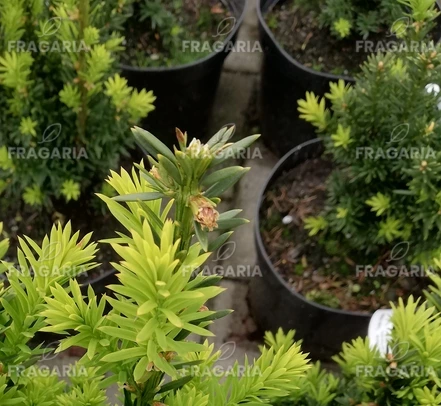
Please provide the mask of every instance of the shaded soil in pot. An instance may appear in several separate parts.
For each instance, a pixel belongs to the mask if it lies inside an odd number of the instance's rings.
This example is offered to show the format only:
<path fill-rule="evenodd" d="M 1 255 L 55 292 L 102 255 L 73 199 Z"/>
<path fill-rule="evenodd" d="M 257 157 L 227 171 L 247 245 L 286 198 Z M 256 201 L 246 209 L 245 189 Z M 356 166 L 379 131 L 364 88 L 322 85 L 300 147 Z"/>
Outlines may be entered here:
<path fill-rule="evenodd" d="M 372 33 L 365 39 L 353 36 L 340 40 L 330 33 L 329 29 L 320 25 L 317 14 L 313 11 L 300 9 L 296 4 L 297 0 L 290 0 L 277 4 L 266 14 L 265 19 L 268 26 L 274 34 L 276 39 L 289 54 L 303 65 L 316 71 L 330 73 L 337 75 L 353 76 L 361 71 L 360 67 L 372 52 L 392 50 L 394 46 L 399 47 L 396 38 L 391 36 L 389 28 L 385 27 L 384 32 Z M 437 39 L 438 29 L 432 34 L 430 39 Z"/>
<path fill-rule="evenodd" d="M 378 269 L 391 269 L 392 265 L 402 270 L 405 264 L 390 262 L 390 251 L 386 251 L 381 257 L 369 257 L 356 253 L 342 257 L 332 241 L 323 241 L 316 237 L 310 237 L 304 227 L 304 221 L 306 217 L 319 215 L 326 203 L 326 181 L 332 169 L 332 163 L 321 158 L 306 161 L 292 170 L 285 173 L 266 192 L 261 210 L 261 234 L 268 254 L 276 270 L 294 290 L 311 300 L 329 307 L 353 311 L 372 312 L 380 308 L 390 308 L 390 300 L 395 302 L 400 298 L 405 299 L 411 295 L 420 296 L 428 285 L 428 277 L 409 277 L 409 273 L 403 272 L 385 274 Z M 356 271 L 362 269 L 370 269 L 373 268 L 372 274 Z"/>
<path fill-rule="evenodd" d="M 126 48 L 121 61 L 129 66 L 148 67 L 170 67 L 182 65 L 196 61 L 216 51 L 215 47 L 217 42 L 223 42 L 234 27 L 235 21 L 226 7 L 218 0 L 186 0 L 178 1 L 151 2 L 149 8 L 141 7 L 139 3 L 135 3 L 133 16 L 126 22 L 125 27 Z"/>

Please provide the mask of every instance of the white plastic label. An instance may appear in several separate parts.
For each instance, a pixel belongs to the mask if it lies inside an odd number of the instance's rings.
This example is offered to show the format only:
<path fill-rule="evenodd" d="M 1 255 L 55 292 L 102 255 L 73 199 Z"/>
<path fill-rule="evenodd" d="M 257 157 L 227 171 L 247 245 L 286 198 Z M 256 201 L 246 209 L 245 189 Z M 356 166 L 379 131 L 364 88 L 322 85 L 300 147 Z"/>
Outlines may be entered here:
<path fill-rule="evenodd" d="M 374 313 L 370 321 L 368 329 L 368 336 L 371 348 L 377 347 L 377 348 L 382 356 L 386 356 L 388 349 L 388 343 L 390 339 L 390 334 L 392 330 L 393 325 L 390 319 L 393 311 L 390 309 L 381 309 L 374 312 Z"/>

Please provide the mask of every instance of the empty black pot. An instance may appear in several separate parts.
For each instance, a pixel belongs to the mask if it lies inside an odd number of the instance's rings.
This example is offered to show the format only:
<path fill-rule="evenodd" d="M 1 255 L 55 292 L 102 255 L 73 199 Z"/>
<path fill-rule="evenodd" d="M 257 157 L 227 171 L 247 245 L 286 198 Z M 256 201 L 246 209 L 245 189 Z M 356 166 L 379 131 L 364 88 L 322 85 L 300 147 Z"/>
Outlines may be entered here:
<path fill-rule="evenodd" d="M 267 11 L 278 3 L 282 3 L 287 0 L 260 0 L 258 11 L 260 36 L 264 52 L 264 59 L 261 83 L 261 126 L 262 138 L 266 145 L 278 156 L 282 156 L 294 147 L 308 140 L 315 138 L 315 132 L 312 125 L 299 118 L 299 114 L 297 110 L 297 100 L 304 99 L 306 91 L 313 91 L 317 96 L 322 96 L 329 91 L 329 82 L 335 82 L 341 79 L 350 82 L 354 82 L 352 78 L 314 71 L 304 66 L 288 54 L 277 41 L 265 21 L 264 16 Z"/>
<path fill-rule="evenodd" d="M 192 63 L 175 67 L 145 68 L 122 65 L 123 75 L 127 78 L 129 85 L 138 89 L 152 90 L 157 98 L 155 102 L 155 110 L 149 114 L 142 124 L 143 128 L 147 129 L 171 147 L 175 142 L 175 127 L 188 131 L 190 137 L 203 139 L 208 137 L 208 126 L 214 100 L 224 60 L 228 55 L 234 43 L 244 15 L 246 0 L 223 0 L 224 3 L 228 8 L 235 19 L 233 28 L 224 41 L 222 49 L 215 47 L 217 51 L 204 58 Z"/>
<path fill-rule="evenodd" d="M 264 331 L 276 331 L 281 326 L 285 332 L 291 329 L 296 330 L 296 339 L 303 339 L 303 350 L 310 353 L 312 358 L 326 360 L 340 351 L 342 344 L 360 336 L 366 336 L 371 315 L 363 313 L 359 313 L 333 309 L 307 300 L 293 289 L 276 271 L 265 249 L 260 232 L 260 210 L 266 192 L 283 173 L 291 170 L 306 160 L 320 156 L 322 149 L 319 139 L 314 139 L 297 146 L 289 152 L 281 159 L 273 170 L 260 195 L 255 225 L 254 234 L 257 253 L 257 261 L 263 277 L 256 277 L 251 280 L 249 294 L 249 301 L 251 312 L 258 326 Z"/>

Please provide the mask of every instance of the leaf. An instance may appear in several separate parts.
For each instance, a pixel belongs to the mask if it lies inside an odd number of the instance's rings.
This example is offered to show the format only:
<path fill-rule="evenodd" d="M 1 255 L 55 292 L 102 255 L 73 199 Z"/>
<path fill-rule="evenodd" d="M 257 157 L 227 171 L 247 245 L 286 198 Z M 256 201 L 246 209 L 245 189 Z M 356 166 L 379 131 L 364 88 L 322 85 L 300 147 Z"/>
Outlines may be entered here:
<path fill-rule="evenodd" d="M 192 361 L 184 362 L 173 363 L 172 365 L 176 370 L 187 368 L 185 367 L 199 365 L 205 362 L 203 361 L 205 360 L 196 360 Z"/>
<path fill-rule="evenodd" d="M 222 234 L 216 238 L 216 239 L 209 243 L 207 251 L 209 252 L 213 252 L 225 244 L 225 243 L 230 237 L 233 233 L 233 231 L 231 231 Z M 221 218 L 222 214 L 221 216 L 218 218 Z"/>
<path fill-rule="evenodd" d="M 201 319 L 197 320 L 197 322 L 198 324 L 209 321 L 213 321 L 227 316 L 231 314 L 234 311 L 232 310 L 219 310 L 221 311 L 217 311 L 210 315 Z"/>
<path fill-rule="evenodd" d="M 161 232 L 163 228 L 163 222 L 156 214 L 146 203 L 142 202 L 141 204 L 141 208 L 147 212 L 149 220 L 150 220 L 152 226 L 152 230 L 155 231 Z"/>
<path fill-rule="evenodd" d="M 233 135 L 236 129 L 235 125 L 233 125 L 229 128 L 227 124 L 226 126 L 222 127 L 206 144 L 210 149 L 214 149 L 222 147 Z"/>
<path fill-rule="evenodd" d="M 183 151 L 176 151 L 176 158 L 184 172 L 184 176 L 191 177 L 193 172 L 193 169 L 190 157 L 182 152 Z"/>
<path fill-rule="evenodd" d="M 146 352 L 145 348 L 137 347 L 133 347 L 135 348 L 122 349 L 118 351 L 105 355 L 102 359 L 103 362 L 114 362 L 112 363 L 119 362 L 129 360 L 129 359 L 138 358 L 145 355 L 147 353 Z"/>
<path fill-rule="evenodd" d="M 223 278 L 220 276 L 216 275 L 212 275 L 205 278 L 204 278 L 199 282 L 193 285 L 191 285 L 191 290 L 199 289 L 205 287 L 209 287 L 217 285 Z M 197 279 L 191 282 L 192 283 L 193 283 L 197 281 Z"/>
<path fill-rule="evenodd" d="M 351 85 L 350 84 L 346 84 L 344 80 L 342 79 L 341 79 L 337 82 L 331 82 L 329 83 L 330 87 L 330 91 L 329 93 L 325 93 L 325 97 L 332 101 L 334 103 L 341 102 L 346 94 L 350 91 L 351 87 Z"/>
<path fill-rule="evenodd" d="M 241 140 L 218 152 L 216 156 L 213 160 L 209 167 L 215 166 L 221 163 L 230 158 L 237 158 L 237 155 L 243 153 L 243 150 L 247 148 L 255 142 L 261 135 L 252 135 Z"/>
<path fill-rule="evenodd" d="M 391 201 L 390 197 L 387 196 L 379 192 L 376 195 L 367 200 L 366 199 L 366 204 L 372 207 L 371 211 L 375 212 L 377 216 L 379 216 L 383 214 L 389 209 Z"/>
<path fill-rule="evenodd" d="M 179 354 L 184 354 L 188 352 L 198 352 L 207 351 L 207 346 L 195 342 L 187 341 L 177 341 L 176 337 L 174 342 L 173 340 L 167 338 L 167 342 L 168 340 L 170 347 L 174 349 L 173 350 Z"/>
<path fill-rule="evenodd" d="M 243 211 L 244 210 L 238 209 L 233 209 L 235 210 L 230 210 L 221 214 L 220 214 L 219 218 L 220 220 L 224 220 L 231 219 L 235 217 Z"/>
<path fill-rule="evenodd" d="M 155 318 L 151 318 L 143 327 L 139 332 L 136 337 L 136 341 L 139 343 L 145 342 L 149 340 L 152 336 L 154 331 L 158 324 L 157 320 Z"/>
<path fill-rule="evenodd" d="M 114 327 L 108 326 L 104 326 L 99 328 L 102 332 L 112 337 L 128 340 L 134 342 L 136 342 L 136 333 L 127 329 L 125 329 Z"/>
<path fill-rule="evenodd" d="M 148 301 L 147 301 L 140 306 L 137 311 L 137 315 L 139 316 L 150 313 L 151 311 L 157 307 L 157 304 L 154 302 L 150 300 Z"/>
<path fill-rule="evenodd" d="M 179 328 L 183 328 L 184 324 L 183 322 L 176 314 L 169 310 L 168 309 L 160 308 L 160 312 L 161 310 L 167 318 L 170 322 L 170 323 Z"/>
<path fill-rule="evenodd" d="M 193 376 L 186 376 L 168 383 L 162 386 L 161 387 L 157 393 L 162 393 L 167 392 L 173 390 L 177 390 L 181 388 L 193 379 Z"/>
<path fill-rule="evenodd" d="M 204 177 L 201 182 L 202 186 L 207 187 L 209 187 L 213 185 L 218 182 L 236 175 L 240 174 L 244 168 L 240 166 L 231 166 L 233 167 L 229 167 L 221 169 L 210 174 Z"/>
<path fill-rule="evenodd" d="M 350 144 L 354 141 L 351 137 L 351 129 L 350 127 L 344 128 L 339 122 L 338 126 L 337 131 L 336 133 L 331 135 L 331 139 L 333 140 L 333 144 L 335 148 L 342 147 L 343 149 L 347 149 Z"/>
<path fill-rule="evenodd" d="M 185 323 L 184 328 L 186 330 L 198 335 L 202 336 L 206 336 L 213 337 L 214 335 L 212 332 L 207 329 L 203 328 L 198 325 L 190 323 Z"/>
<path fill-rule="evenodd" d="M 320 216 L 314 217 L 313 216 L 305 218 L 304 223 L 304 227 L 306 230 L 310 230 L 309 233 L 310 236 L 313 236 L 324 230 L 328 227 L 328 223 L 326 219 L 322 216 Z"/>
<path fill-rule="evenodd" d="M 320 97 L 315 95 L 313 92 L 306 92 L 306 100 L 298 100 L 298 110 L 301 114 L 300 113 L 300 118 L 301 118 L 317 127 L 319 131 L 325 130 L 328 124 L 329 112 L 326 108 L 325 98 L 320 99 Z"/>
<path fill-rule="evenodd" d="M 380 222 L 379 226 L 378 237 L 384 237 L 387 242 L 391 242 L 396 238 L 400 237 L 402 230 L 401 231 L 402 224 L 401 220 L 393 217 L 389 217 L 384 221 Z"/>
<path fill-rule="evenodd" d="M 26 345 L 22 344 L 17 344 L 17 346 L 23 353 L 28 354 L 32 354 L 32 352 L 30 348 Z"/>
<path fill-rule="evenodd" d="M 98 340 L 96 339 L 92 339 L 88 344 L 87 355 L 90 361 L 91 360 L 92 360 L 95 355 L 96 351 L 96 348 L 98 344 Z"/>
<path fill-rule="evenodd" d="M 227 190 L 240 180 L 243 175 L 251 169 L 249 168 L 240 168 L 239 166 L 240 170 L 235 170 L 232 174 L 225 178 L 223 178 L 213 185 L 208 189 L 204 192 L 204 196 L 210 198 L 214 197 L 218 197 Z M 236 168 L 238 167 L 233 167 Z M 228 169 L 230 168 L 225 168 Z"/>
<path fill-rule="evenodd" d="M 159 154 L 157 158 L 158 158 L 158 162 L 162 165 L 168 174 L 180 185 L 182 185 L 182 180 L 181 175 L 178 169 L 175 164 L 166 157 L 162 155 Z"/>
<path fill-rule="evenodd" d="M 166 197 L 164 194 L 157 192 L 147 192 L 143 193 L 137 193 L 118 196 L 111 198 L 114 200 L 120 202 L 127 202 L 148 201 L 155 200 Z"/>
<path fill-rule="evenodd" d="M 153 135 L 149 132 L 139 127 L 135 126 L 132 130 L 136 140 L 143 146 L 145 146 L 149 152 L 154 151 L 153 155 L 156 159 L 158 154 L 162 155 L 169 159 L 171 162 L 176 163 L 176 159 L 172 152 L 169 148 Z"/>
<path fill-rule="evenodd" d="M 208 234 L 204 231 L 202 229 L 200 224 L 196 221 L 194 221 L 194 225 L 196 236 L 201 245 L 201 246 L 206 253 L 208 250 Z"/>
<path fill-rule="evenodd" d="M 146 355 L 145 357 L 144 355 L 138 362 L 134 370 L 134 377 L 136 382 L 140 382 L 141 379 L 145 373 L 148 365 L 149 364 L 149 360 Z"/>
<path fill-rule="evenodd" d="M 249 220 L 241 218 L 235 218 L 231 219 L 223 220 L 218 220 L 218 228 L 219 230 L 226 229 L 232 229 L 242 225 L 250 223 L 249 222 Z"/>
<path fill-rule="evenodd" d="M 191 333 L 190 331 L 183 329 L 174 337 L 174 341 L 181 342 L 187 338 Z"/>

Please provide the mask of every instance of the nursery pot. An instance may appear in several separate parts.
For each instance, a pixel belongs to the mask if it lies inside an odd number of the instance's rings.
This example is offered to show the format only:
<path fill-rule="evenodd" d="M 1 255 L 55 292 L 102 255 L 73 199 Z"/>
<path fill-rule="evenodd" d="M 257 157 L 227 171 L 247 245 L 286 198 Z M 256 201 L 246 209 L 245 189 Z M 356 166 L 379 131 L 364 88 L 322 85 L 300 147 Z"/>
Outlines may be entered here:
<path fill-rule="evenodd" d="M 261 40 L 264 51 L 264 58 L 261 82 L 261 126 L 262 138 L 266 145 L 276 154 L 281 157 L 294 147 L 308 140 L 315 138 L 315 132 L 313 126 L 300 118 L 297 109 L 297 100 L 305 98 L 305 93 L 312 90 L 316 95 L 322 96 L 329 91 L 329 82 L 335 82 L 342 78 L 348 82 L 354 82 L 353 78 L 315 71 L 303 65 L 288 54 L 276 40 L 273 33 L 267 25 L 264 18 L 265 13 L 273 7 L 287 0 L 261 0 L 258 8 L 259 28 Z"/>
<path fill-rule="evenodd" d="M 313 139 L 294 148 L 281 159 L 273 170 L 260 195 L 259 200 L 254 231 L 254 235 L 257 254 L 257 263 L 261 271 L 262 277 L 253 278 L 250 284 L 249 301 L 251 312 L 258 326 L 264 331 L 276 331 L 281 327 L 286 331 L 292 329 L 296 330 L 296 339 L 303 339 L 303 348 L 305 352 L 309 352 L 313 359 L 328 359 L 340 351 L 342 344 L 360 336 L 366 336 L 371 315 L 359 312 L 354 312 L 333 309 L 307 300 L 293 289 L 279 274 L 274 267 L 265 248 L 260 231 L 260 210 L 266 192 L 283 173 L 291 170 L 308 159 L 320 157 L 322 151 L 321 140 Z"/>
<path fill-rule="evenodd" d="M 83 282 L 80 287 L 83 295 L 87 295 L 88 286 L 92 287 L 97 297 L 101 298 L 100 297 L 105 294 L 108 296 L 112 296 L 112 292 L 107 288 L 108 285 L 115 284 L 119 283 L 118 279 L 116 275 L 116 270 L 114 269 L 102 270 L 99 275 L 96 276 Z"/>
<path fill-rule="evenodd" d="M 129 85 L 138 89 L 152 90 L 156 97 L 155 108 L 142 123 L 143 128 L 147 129 L 169 146 L 175 143 L 175 127 L 188 132 L 190 139 L 195 138 L 204 139 L 208 137 L 208 126 L 214 100 L 219 81 L 224 60 L 228 55 L 236 39 L 238 30 L 242 21 L 247 0 L 221 0 L 230 11 L 231 16 L 235 18 L 234 28 L 223 40 L 223 46 L 216 46 L 215 52 L 197 61 L 177 67 L 146 68 L 123 65 L 121 67 L 123 74 L 127 79 Z"/>

